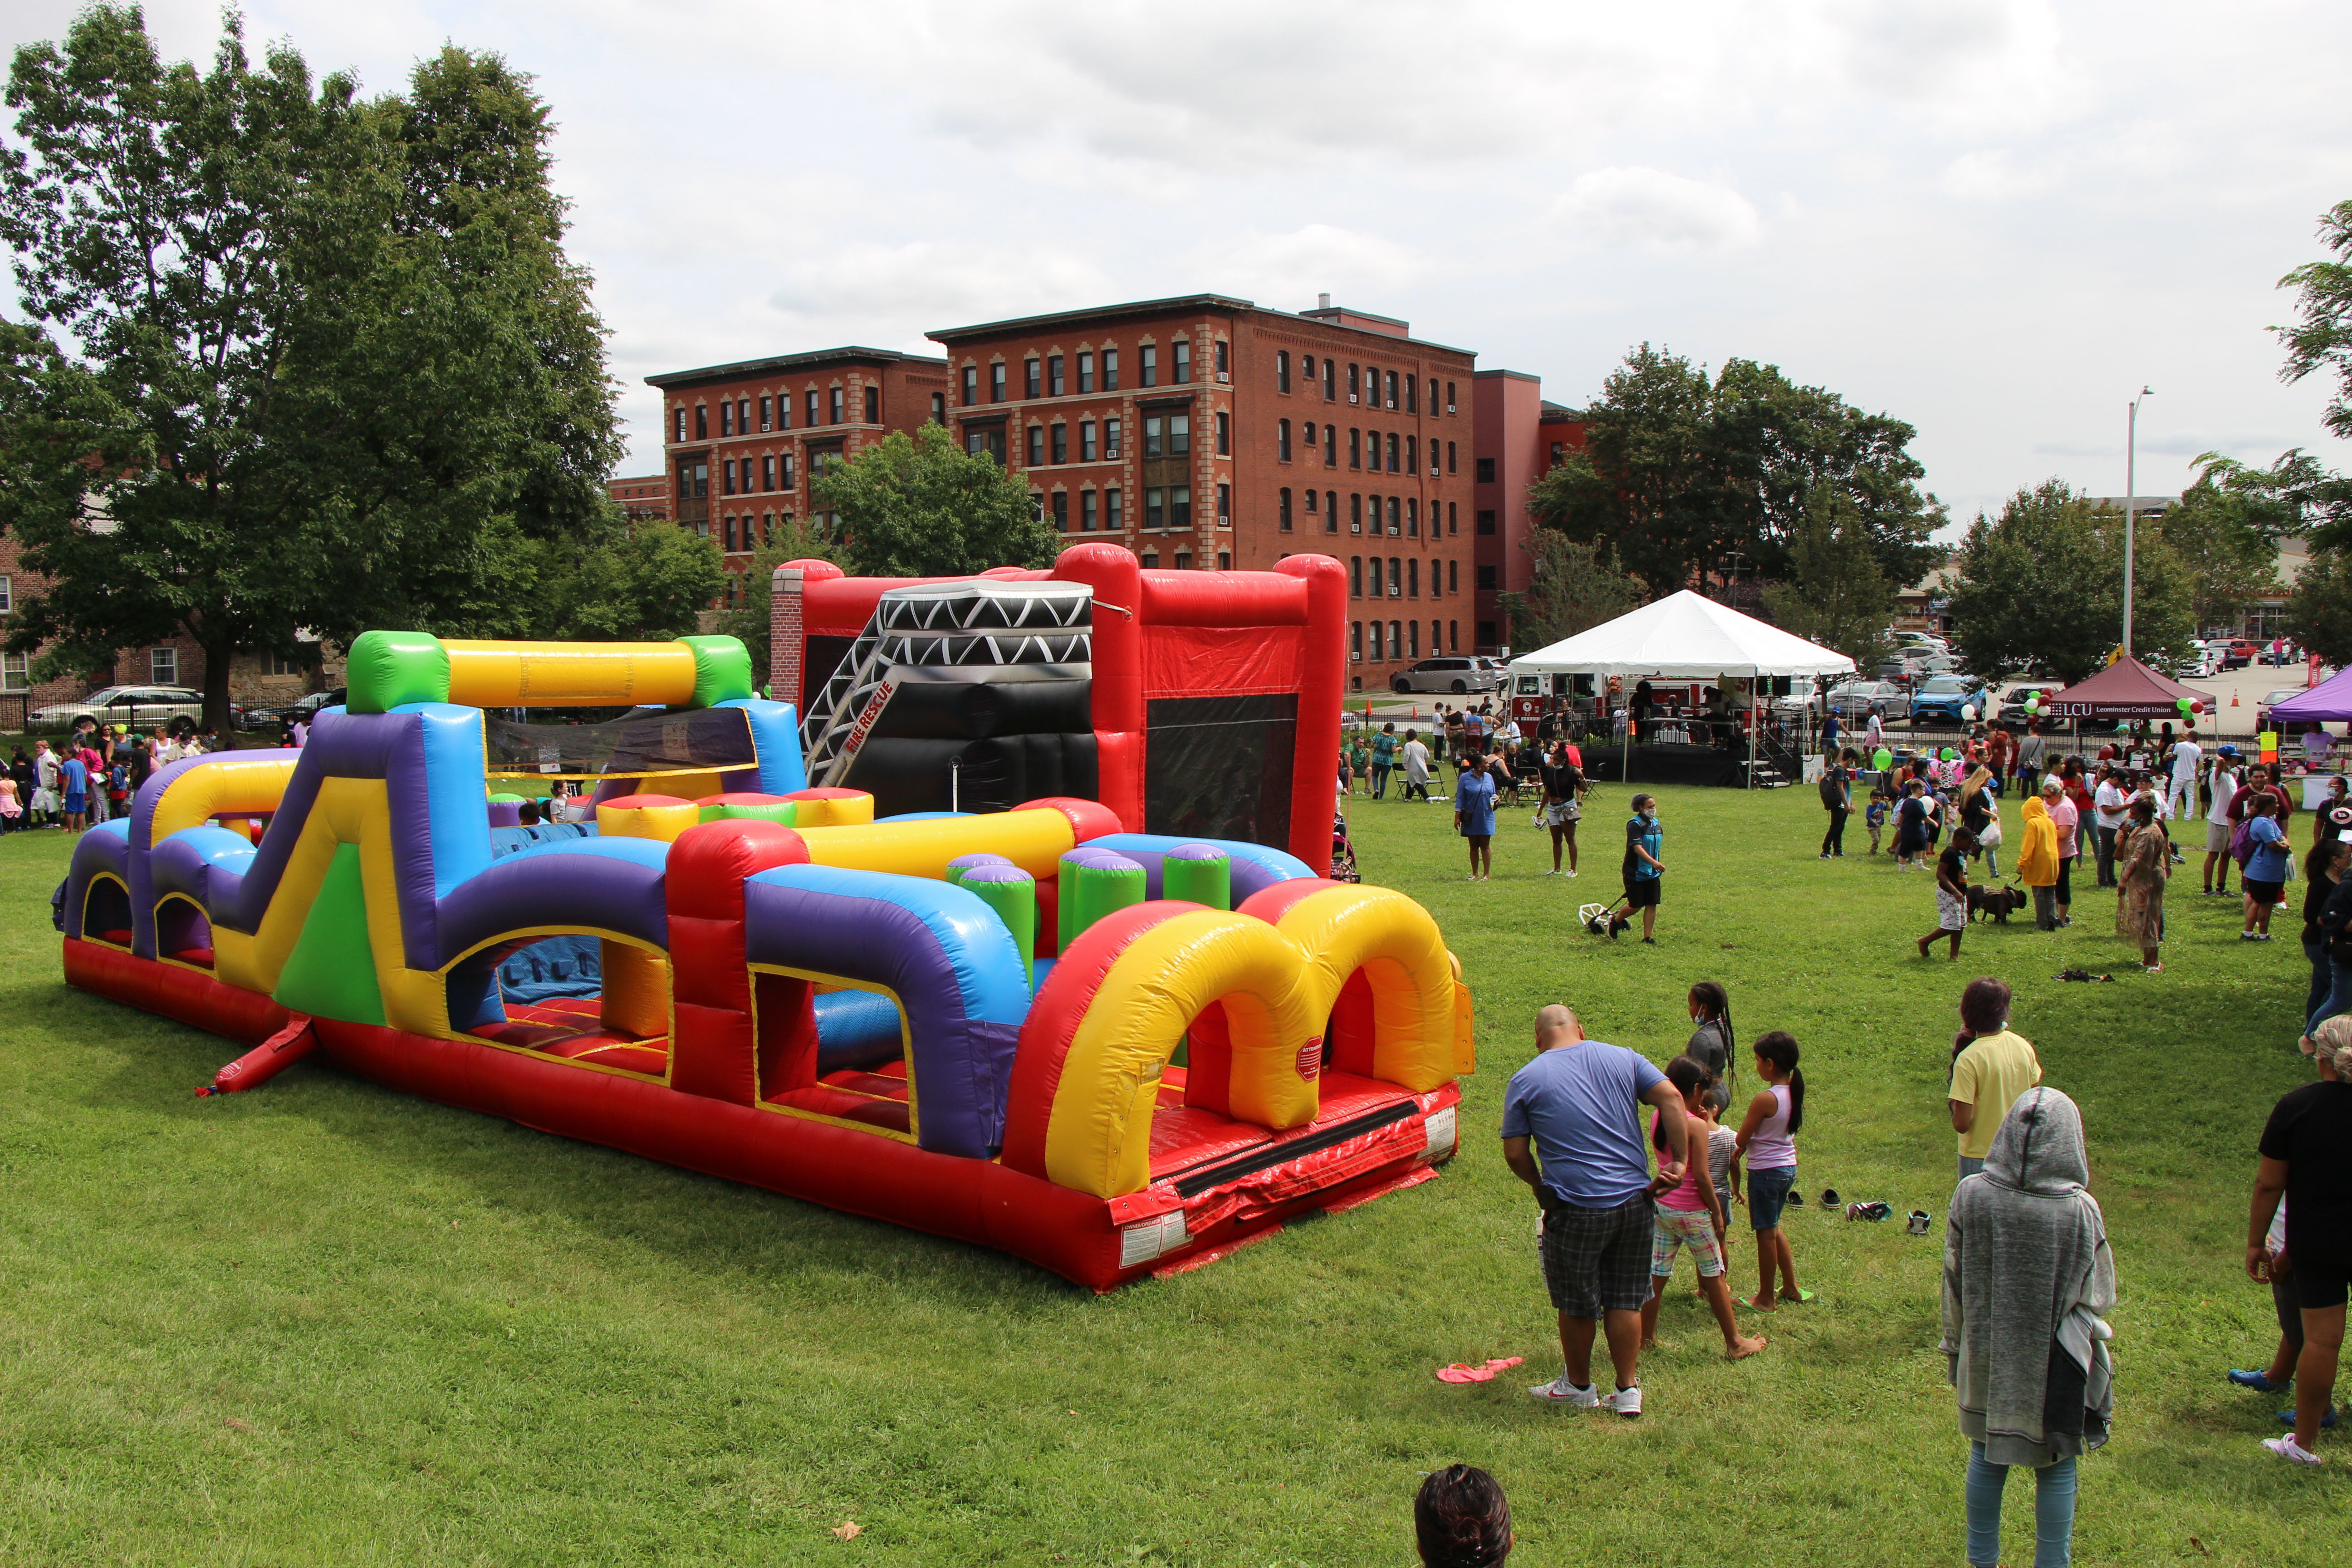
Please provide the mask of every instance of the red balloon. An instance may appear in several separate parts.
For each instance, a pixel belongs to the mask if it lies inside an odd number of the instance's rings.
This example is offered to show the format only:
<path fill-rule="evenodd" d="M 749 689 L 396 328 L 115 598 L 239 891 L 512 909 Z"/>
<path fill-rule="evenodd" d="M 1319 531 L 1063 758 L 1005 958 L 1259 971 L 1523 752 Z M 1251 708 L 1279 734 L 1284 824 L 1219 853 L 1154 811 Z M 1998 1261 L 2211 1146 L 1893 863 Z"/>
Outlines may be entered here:
<path fill-rule="evenodd" d="M 2205 710 L 2205 704 L 2202 700 L 2192 699 L 2189 710 L 2193 713 L 2200 713 Z"/>

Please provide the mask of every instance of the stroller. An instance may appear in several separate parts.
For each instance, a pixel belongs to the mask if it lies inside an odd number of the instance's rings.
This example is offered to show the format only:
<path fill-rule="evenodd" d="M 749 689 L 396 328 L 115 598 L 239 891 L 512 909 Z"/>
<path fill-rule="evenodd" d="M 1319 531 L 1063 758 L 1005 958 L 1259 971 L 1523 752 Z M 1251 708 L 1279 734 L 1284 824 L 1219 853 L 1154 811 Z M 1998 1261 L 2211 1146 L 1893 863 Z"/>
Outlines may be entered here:
<path fill-rule="evenodd" d="M 1347 833 L 1347 823 L 1344 810 L 1335 809 L 1332 835 L 1331 863 L 1328 877 L 1331 881 L 1353 884 L 1360 881 L 1355 853 Z"/>

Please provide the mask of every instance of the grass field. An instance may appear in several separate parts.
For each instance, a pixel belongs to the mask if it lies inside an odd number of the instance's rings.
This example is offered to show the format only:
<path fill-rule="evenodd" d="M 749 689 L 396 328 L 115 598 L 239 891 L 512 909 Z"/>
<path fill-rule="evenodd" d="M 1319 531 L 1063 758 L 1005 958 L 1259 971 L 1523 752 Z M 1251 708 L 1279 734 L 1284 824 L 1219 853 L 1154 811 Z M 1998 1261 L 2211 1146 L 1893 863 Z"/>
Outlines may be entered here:
<path fill-rule="evenodd" d="M 2053 1082 L 2082 1101 L 2119 1268 L 2116 1437 L 2083 1469 L 2079 1563 L 2339 1563 L 2352 1537 L 2352 1443 L 2328 1436 L 2326 1474 L 2293 1473 L 2256 1447 L 2279 1404 L 2227 1386 L 2223 1368 L 2262 1364 L 2274 1341 L 2267 1294 L 2237 1270 L 2254 1139 L 2273 1099 L 2306 1076 L 2290 1041 L 2306 976 L 2291 921 L 2266 948 L 2237 942 L 2233 905 L 2176 896 L 2163 976 L 2126 972 L 2107 901 L 2086 890 L 2070 931 L 1972 930 L 1958 965 L 1917 960 L 1908 939 L 1931 924 L 1931 879 L 1865 858 L 1817 861 L 1821 814 L 1810 793 L 1663 792 L 1669 876 L 1659 946 L 1601 943 L 1576 929 L 1573 905 L 1613 891 L 1623 789 L 1604 789 L 1580 880 L 1545 879 L 1542 836 L 1507 812 L 1492 884 L 1467 886 L 1444 809 L 1359 801 L 1352 817 L 1366 879 L 1411 891 L 1437 913 L 1477 995 L 1483 1068 L 1467 1084 L 1462 1154 L 1438 1181 L 1292 1230 L 1208 1268 L 1098 1299 L 1014 1261 L 408 1099 L 310 1063 L 250 1096 L 198 1101 L 188 1090 L 235 1051 L 227 1043 L 63 988 L 47 902 L 68 853 L 58 834 L 0 838 L 0 1562 L 10 1563 L 1079 1563 L 1383 1565 L 1412 1563 L 1408 1503 L 1422 1472 L 1459 1458 L 1492 1468 L 1512 1496 L 1521 1544 L 1513 1564 L 1958 1563 L 1964 1453 L 1935 1344 L 1937 1241 L 1802 1210 L 1790 1225 L 1813 1305 L 1744 1321 L 1772 1336 L 1763 1356 L 1727 1366 L 1700 1303 L 1672 1291 L 1640 1423 L 1536 1407 L 1521 1390 L 1557 1371 L 1551 1321 L 1535 1270 L 1532 1204 L 1499 1162 L 1495 1120 L 1539 1004 L 1569 1001 L 1594 1033 L 1665 1060 L 1687 1035 L 1683 992 L 1699 977 L 1727 982 L 1742 1039 L 1781 1026 L 1802 1041 L 1810 1091 L 1801 1185 L 1942 1213 L 1953 1179 L 1942 1088 L 1959 986 L 1979 973 L 2005 976 Z M 1486 1385 L 1442 1385 L 1433 1367 L 1508 1354 L 1528 1363 Z M 2011 1489 L 2010 1562 L 2030 1561 L 2030 1487 Z M 2074 964 L 2117 972 L 2113 985 L 2054 983 Z M 1739 1237 L 1733 1276 L 1752 1290 L 1753 1252 Z"/>

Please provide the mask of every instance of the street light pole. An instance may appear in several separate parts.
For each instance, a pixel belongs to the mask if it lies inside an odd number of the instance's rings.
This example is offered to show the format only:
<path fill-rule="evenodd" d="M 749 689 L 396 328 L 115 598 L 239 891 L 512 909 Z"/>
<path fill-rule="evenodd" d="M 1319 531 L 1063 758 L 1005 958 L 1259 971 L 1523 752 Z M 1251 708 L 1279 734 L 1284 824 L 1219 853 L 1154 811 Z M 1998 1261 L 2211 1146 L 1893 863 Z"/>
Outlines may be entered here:
<path fill-rule="evenodd" d="M 2127 426 L 2126 517 L 2126 558 L 2124 565 L 2122 642 L 2125 658 L 2135 657 L 2133 640 L 2135 522 L 2136 519 L 2136 421 L 2139 404 L 2147 395 L 2152 395 L 2152 388 L 2144 384 L 2142 393 L 2128 405 Z"/>

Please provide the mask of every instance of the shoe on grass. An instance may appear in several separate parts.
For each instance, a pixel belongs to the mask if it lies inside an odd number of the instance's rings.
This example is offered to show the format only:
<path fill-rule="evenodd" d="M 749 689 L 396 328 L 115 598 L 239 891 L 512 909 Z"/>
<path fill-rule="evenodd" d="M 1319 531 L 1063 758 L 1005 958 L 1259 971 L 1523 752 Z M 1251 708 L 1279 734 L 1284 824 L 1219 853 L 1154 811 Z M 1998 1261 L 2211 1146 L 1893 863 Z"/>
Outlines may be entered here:
<path fill-rule="evenodd" d="M 2300 1447 L 2293 1433 L 2278 1437 L 2263 1439 L 2263 1446 L 2280 1458 L 2303 1466 L 2319 1467 L 2324 1464 L 2323 1458 Z"/>
<path fill-rule="evenodd" d="M 1571 1383 L 1564 1371 L 1554 1382 L 1531 1387 L 1528 1391 L 1530 1396 L 1541 1402 L 1575 1407 L 1596 1407 L 1602 1402 L 1596 1387 L 1590 1384 L 1580 1387 Z"/>
<path fill-rule="evenodd" d="M 2321 1429 L 2332 1429 L 2336 1426 L 2338 1420 L 2337 1411 L 2331 1407 L 2324 1415 L 2320 1423 Z M 2295 1412 L 2292 1407 L 2277 1412 L 2279 1423 L 2292 1428 L 2295 1422 Z"/>
<path fill-rule="evenodd" d="M 2292 1379 L 2281 1382 L 2272 1382 L 2265 1369 L 2250 1370 L 2231 1369 L 2227 1373 L 2228 1380 L 2234 1384 L 2266 1394 L 2283 1392 L 2292 1386 Z"/>
<path fill-rule="evenodd" d="M 1641 1387 L 1638 1384 L 1631 1387 L 1619 1389 L 1601 1402 L 1605 1407 L 1612 1410 L 1622 1417 L 1630 1419 L 1641 1416 L 1643 1399 Z"/>

